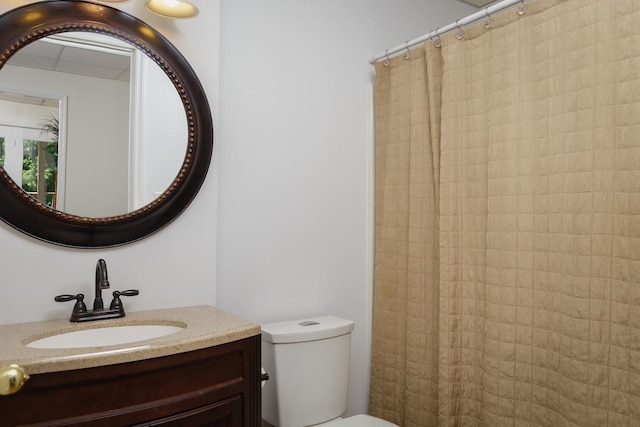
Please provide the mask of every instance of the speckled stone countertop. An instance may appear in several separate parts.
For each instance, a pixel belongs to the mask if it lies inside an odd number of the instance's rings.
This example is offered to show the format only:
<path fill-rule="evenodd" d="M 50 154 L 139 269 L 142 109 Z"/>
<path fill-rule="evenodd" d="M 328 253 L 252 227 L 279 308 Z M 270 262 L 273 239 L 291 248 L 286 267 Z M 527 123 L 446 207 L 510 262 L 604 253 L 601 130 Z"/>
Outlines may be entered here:
<path fill-rule="evenodd" d="M 47 373 L 122 363 L 187 352 L 230 342 L 260 334 L 260 326 L 210 306 L 195 306 L 190 307 L 134 312 L 128 313 L 124 318 L 75 323 L 70 323 L 69 319 L 0 325 L 0 366 L 15 364 L 22 366 L 28 374 Z M 104 327 L 122 326 L 123 325 L 168 325 L 184 327 L 185 329 L 173 334 L 133 343 L 100 347 L 64 349 L 42 349 L 25 347 L 25 344 L 41 338 L 68 332 Z"/>

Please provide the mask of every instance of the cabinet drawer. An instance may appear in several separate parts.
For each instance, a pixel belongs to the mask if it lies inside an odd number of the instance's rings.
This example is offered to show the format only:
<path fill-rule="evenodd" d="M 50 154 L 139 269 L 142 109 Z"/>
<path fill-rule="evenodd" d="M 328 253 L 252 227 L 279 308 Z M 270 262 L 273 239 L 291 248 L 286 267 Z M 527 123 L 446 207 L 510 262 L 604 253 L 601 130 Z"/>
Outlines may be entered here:
<path fill-rule="evenodd" d="M 242 402 L 240 396 L 236 397 L 202 407 L 175 415 L 146 423 L 138 424 L 132 427 L 229 427 L 242 425 Z"/>

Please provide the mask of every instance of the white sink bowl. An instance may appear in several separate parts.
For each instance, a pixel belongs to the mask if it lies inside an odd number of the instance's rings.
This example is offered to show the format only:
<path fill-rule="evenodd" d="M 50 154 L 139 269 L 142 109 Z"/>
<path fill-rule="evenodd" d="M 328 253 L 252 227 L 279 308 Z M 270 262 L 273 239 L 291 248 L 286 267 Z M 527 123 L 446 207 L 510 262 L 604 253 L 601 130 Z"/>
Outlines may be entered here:
<path fill-rule="evenodd" d="M 124 325 L 120 326 L 106 327 L 82 330 L 63 333 L 47 337 L 32 341 L 26 344 L 26 347 L 44 349 L 80 348 L 109 346 L 126 344 L 165 336 L 182 331 L 185 328 L 181 326 L 163 325 Z"/>

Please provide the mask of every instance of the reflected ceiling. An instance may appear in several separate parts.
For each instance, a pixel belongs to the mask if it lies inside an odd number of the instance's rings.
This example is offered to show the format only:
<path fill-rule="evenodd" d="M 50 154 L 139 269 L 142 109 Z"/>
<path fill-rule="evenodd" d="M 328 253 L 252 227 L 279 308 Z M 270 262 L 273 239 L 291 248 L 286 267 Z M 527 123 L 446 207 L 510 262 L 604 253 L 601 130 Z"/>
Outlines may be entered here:
<path fill-rule="evenodd" d="M 10 61 L 10 65 L 40 69 L 113 80 L 124 81 L 130 81 L 130 56 L 125 54 L 116 54 L 103 49 L 88 49 L 39 40 L 24 47 L 14 54 Z"/>
<path fill-rule="evenodd" d="M 130 68 L 131 54 L 126 50 L 119 51 L 112 48 L 108 49 L 93 45 L 84 45 L 80 47 L 76 43 L 50 38 L 42 39 L 25 46 L 14 54 L 8 63 L 9 65 L 84 76 L 126 82 L 130 81 Z M 8 92 L 0 90 L 0 100 L 35 105 L 58 107 L 58 101 Z M 100 39 L 94 35 L 93 39 Z"/>

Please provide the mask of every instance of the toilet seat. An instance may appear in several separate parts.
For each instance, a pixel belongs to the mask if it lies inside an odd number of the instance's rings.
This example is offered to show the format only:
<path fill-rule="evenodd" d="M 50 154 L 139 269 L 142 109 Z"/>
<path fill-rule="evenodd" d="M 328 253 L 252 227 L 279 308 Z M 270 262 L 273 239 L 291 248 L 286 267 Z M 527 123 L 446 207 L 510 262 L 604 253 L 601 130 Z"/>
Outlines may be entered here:
<path fill-rule="evenodd" d="M 369 415 L 361 414 L 345 418 L 341 418 L 324 423 L 318 426 L 337 427 L 398 427 L 397 425 L 381 419 Z"/>

